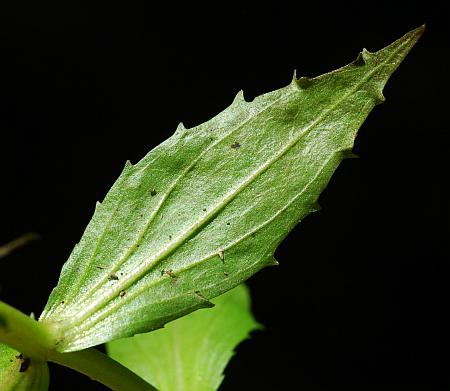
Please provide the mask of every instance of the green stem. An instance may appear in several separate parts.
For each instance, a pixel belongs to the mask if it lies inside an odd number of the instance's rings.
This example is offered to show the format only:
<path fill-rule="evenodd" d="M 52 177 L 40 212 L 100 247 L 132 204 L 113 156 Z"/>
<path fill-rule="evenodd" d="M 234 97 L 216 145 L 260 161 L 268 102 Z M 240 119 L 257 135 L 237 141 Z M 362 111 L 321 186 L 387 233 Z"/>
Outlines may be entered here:
<path fill-rule="evenodd" d="M 60 353 L 52 350 L 47 357 L 48 361 L 54 362 L 64 366 L 68 367 L 86 375 L 92 379 L 98 381 L 113 390 L 122 391 L 155 391 L 156 389 L 137 375 L 119 363 L 110 358 L 96 349 L 92 348 L 68 353 Z"/>
<path fill-rule="evenodd" d="M 47 351 L 54 348 L 55 344 L 53 339 L 46 329 L 41 326 L 38 322 L 11 306 L 1 301 L 0 302 L 0 340 L 10 346 L 31 358 L 35 357 L 40 358 L 45 357 Z"/>
<path fill-rule="evenodd" d="M 130 370 L 93 348 L 75 352 L 63 353 L 55 351 L 56 341 L 43 325 L 4 302 L 0 301 L 0 341 L 19 351 L 28 357 L 54 362 L 82 373 L 116 391 L 155 391 L 156 389 Z"/>

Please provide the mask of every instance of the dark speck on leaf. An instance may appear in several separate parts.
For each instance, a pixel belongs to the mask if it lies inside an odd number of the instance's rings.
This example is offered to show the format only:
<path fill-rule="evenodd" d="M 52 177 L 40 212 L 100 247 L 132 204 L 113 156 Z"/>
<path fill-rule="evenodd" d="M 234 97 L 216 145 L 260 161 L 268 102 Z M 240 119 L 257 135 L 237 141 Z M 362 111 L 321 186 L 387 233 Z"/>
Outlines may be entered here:
<path fill-rule="evenodd" d="M 195 291 L 195 294 L 201 298 L 206 300 L 206 299 L 200 291 Z"/>
<path fill-rule="evenodd" d="M 15 358 L 22 361 L 19 370 L 19 372 L 25 372 L 29 367 L 31 363 L 31 360 L 28 358 L 26 358 L 22 355 L 24 354 L 20 354 L 14 357 L 17 357 Z"/>
<path fill-rule="evenodd" d="M 120 298 L 121 297 L 125 296 L 126 292 L 123 290 L 121 290 L 119 294 Z"/>
<path fill-rule="evenodd" d="M 28 358 L 24 358 L 20 366 L 19 372 L 25 372 L 29 367 L 31 363 L 31 360 Z"/>
<path fill-rule="evenodd" d="M 218 255 L 222 262 L 224 263 L 224 251 L 222 250 L 220 250 L 217 255 Z"/>
<path fill-rule="evenodd" d="M 170 276 L 171 278 L 175 279 L 178 277 L 174 274 L 173 269 L 163 270 L 165 269 L 161 270 L 161 276 L 166 275 Z"/>
<path fill-rule="evenodd" d="M 207 209 L 205 208 L 203 208 L 203 210 L 205 213 Z"/>
<path fill-rule="evenodd" d="M 174 274 L 172 269 L 170 269 L 166 271 L 166 274 L 170 276 L 172 278 L 176 278 L 176 275 Z"/>
<path fill-rule="evenodd" d="M 155 189 L 153 187 L 150 191 L 150 195 L 153 196 L 155 196 L 157 193 Z"/>
<path fill-rule="evenodd" d="M 109 281 L 114 281 L 119 280 L 118 276 L 114 274 L 111 274 L 108 278 Z"/>
<path fill-rule="evenodd" d="M 241 147 L 240 143 L 236 142 L 234 142 L 231 146 L 231 148 L 236 149 Z"/>
<path fill-rule="evenodd" d="M 229 273 L 227 272 L 223 272 L 224 276 L 227 277 L 229 276 Z"/>

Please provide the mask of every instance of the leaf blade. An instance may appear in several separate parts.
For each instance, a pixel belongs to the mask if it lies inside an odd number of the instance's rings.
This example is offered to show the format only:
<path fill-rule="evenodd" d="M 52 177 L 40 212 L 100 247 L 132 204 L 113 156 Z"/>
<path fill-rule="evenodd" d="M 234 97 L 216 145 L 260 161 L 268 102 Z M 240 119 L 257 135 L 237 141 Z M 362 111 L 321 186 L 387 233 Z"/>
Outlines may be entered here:
<path fill-rule="evenodd" d="M 241 92 L 229 108 L 204 124 L 188 130 L 180 126 L 174 135 L 152 151 L 134 167 L 128 163 L 102 204 L 98 204 L 96 211 L 81 240 L 64 267 L 58 285 L 53 292 L 41 318 L 61 336 L 60 351 L 77 350 L 113 339 L 161 327 L 167 322 L 199 308 L 210 305 L 208 300 L 232 288 L 262 268 L 274 263 L 273 253 L 279 243 L 296 224 L 317 208 L 316 200 L 340 162 L 351 150 L 358 129 L 374 106 L 383 101 L 382 89 L 387 80 L 421 35 L 423 29 L 418 28 L 377 53 L 362 52 L 354 63 L 313 79 L 299 78 L 286 87 L 261 96 L 250 103 L 244 101 Z"/>
<path fill-rule="evenodd" d="M 250 296 L 246 286 L 240 285 L 213 300 L 215 307 L 206 311 L 197 311 L 168 324 L 162 329 L 125 339 L 112 341 L 107 344 L 107 351 L 111 357 L 135 372 L 145 380 L 153 384 L 162 391 L 178 390 L 207 391 L 218 389 L 223 379 L 223 371 L 233 354 L 233 350 L 242 340 L 247 338 L 250 332 L 260 327 L 251 314 L 250 307 Z"/>

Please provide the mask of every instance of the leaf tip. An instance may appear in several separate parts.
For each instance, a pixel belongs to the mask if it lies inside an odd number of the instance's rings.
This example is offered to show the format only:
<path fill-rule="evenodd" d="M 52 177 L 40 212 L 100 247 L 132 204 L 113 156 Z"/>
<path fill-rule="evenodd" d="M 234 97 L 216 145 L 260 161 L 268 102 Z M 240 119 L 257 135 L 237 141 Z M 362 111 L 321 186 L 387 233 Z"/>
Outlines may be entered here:
<path fill-rule="evenodd" d="M 426 26 L 425 24 L 422 25 L 408 32 L 403 36 L 392 44 L 392 45 L 399 44 L 405 44 L 406 48 L 405 52 L 405 56 L 417 42 L 423 34 L 425 30 Z"/>
<path fill-rule="evenodd" d="M 392 73 L 398 66 L 421 37 L 425 29 L 425 24 L 410 31 L 403 35 L 403 36 L 384 48 L 373 54 L 375 56 L 380 57 L 380 59 L 387 58 L 389 59 L 389 64 L 392 68 Z"/>
<path fill-rule="evenodd" d="M 426 28 L 426 23 L 425 23 L 420 26 L 416 28 L 405 34 L 405 37 L 408 37 L 407 36 L 417 40 L 421 37 L 424 32 Z"/>

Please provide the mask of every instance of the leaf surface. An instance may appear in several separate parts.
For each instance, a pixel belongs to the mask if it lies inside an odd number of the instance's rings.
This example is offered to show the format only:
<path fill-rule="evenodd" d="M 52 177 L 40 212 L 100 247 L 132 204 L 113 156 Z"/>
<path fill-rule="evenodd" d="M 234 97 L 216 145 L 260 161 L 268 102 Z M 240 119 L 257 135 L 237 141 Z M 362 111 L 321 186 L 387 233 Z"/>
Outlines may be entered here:
<path fill-rule="evenodd" d="M 215 307 L 206 311 L 202 310 L 194 312 L 167 325 L 162 329 L 129 338 L 111 341 L 107 345 L 108 354 L 125 366 L 162 391 L 182 390 L 187 391 L 209 391 L 218 389 L 223 379 L 223 371 L 233 354 L 233 349 L 244 339 L 248 337 L 250 332 L 260 327 L 251 314 L 250 305 L 250 295 L 246 286 L 240 285 L 213 300 Z"/>
<path fill-rule="evenodd" d="M 47 363 L 39 360 L 26 358 L 17 351 L 4 344 L 0 344 L 0 390 L 5 391 L 47 391 L 49 384 L 49 373 Z"/>
<path fill-rule="evenodd" d="M 57 286 L 53 291 L 40 320 L 47 323 L 57 337 L 59 351 L 73 351 L 115 339 L 160 328 L 167 322 L 200 308 L 211 306 L 210 299 L 236 286 L 262 268 L 276 263 L 272 256 L 279 243 L 298 222 L 318 208 L 316 201 L 342 159 L 349 156 L 358 129 L 374 106 L 384 101 L 382 90 L 388 79 L 424 31 L 422 27 L 408 33 L 394 43 L 375 53 L 363 50 L 354 62 L 333 72 L 314 78 L 296 78 L 286 87 L 263 95 L 247 103 L 240 92 L 230 107 L 207 122 L 191 129 L 180 126 L 173 136 L 150 152 L 134 166 L 128 163 L 102 203 L 98 203 L 93 218 L 64 266 Z"/>

